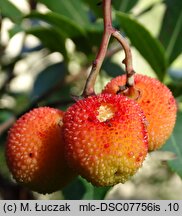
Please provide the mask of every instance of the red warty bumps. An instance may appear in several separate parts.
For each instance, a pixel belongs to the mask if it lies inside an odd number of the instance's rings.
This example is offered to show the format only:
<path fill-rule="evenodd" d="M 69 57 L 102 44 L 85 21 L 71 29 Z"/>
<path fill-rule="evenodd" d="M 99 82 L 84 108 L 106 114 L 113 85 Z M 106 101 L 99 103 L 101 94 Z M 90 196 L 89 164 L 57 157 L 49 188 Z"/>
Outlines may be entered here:
<path fill-rule="evenodd" d="M 65 144 L 67 160 L 70 166 L 76 170 L 78 174 L 90 181 L 93 185 L 100 186 L 105 186 L 114 185 L 121 182 L 123 183 L 136 173 L 136 172 L 142 165 L 148 151 L 148 138 L 145 123 L 145 117 L 139 105 L 132 100 L 122 95 L 102 94 L 103 95 L 92 96 L 78 101 L 67 110 L 63 119 Z"/>
<path fill-rule="evenodd" d="M 62 124 L 63 112 L 56 109 L 45 107 L 40 107 L 29 112 L 24 115 L 18 119 L 12 128 L 10 129 L 7 141 L 6 150 L 6 155 L 8 166 L 14 177 L 16 181 L 28 187 L 32 190 L 36 191 L 40 193 L 50 193 L 62 188 L 64 186 L 71 180 L 74 175 L 72 170 L 69 169 L 65 161 L 64 156 L 64 144 L 62 134 Z"/>
<path fill-rule="evenodd" d="M 146 116 L 148 123 L 147 127 L 149 139 L 149 150 L 151 151 L 160 148 L 164 144 L 171 134 L 175 125 L 177 108 L 175 100 L 170 90 L 163 84 L 155 78 L 151 78 L 145 75 L 135 74 L 134 77 L 135 83 L 134 88 L 139 92 L 139 96 L 136 100 L 143 110 Z M 113 79 L 108 83 L 102 93 L 110 93 L 115 94 L 119 91 L 119 87 L 125 85 L 126 81 L 126 77 L 125 75 L 119 76 Z"/>

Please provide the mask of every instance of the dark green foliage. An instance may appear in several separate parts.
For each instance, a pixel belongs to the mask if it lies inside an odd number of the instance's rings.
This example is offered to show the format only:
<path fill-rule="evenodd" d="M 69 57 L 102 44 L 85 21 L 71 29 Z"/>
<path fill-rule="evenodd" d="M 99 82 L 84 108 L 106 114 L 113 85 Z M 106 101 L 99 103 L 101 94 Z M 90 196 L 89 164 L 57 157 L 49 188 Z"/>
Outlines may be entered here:
<path fill-rule="evenodd" d="M 133 19 L 131 18 L 127 15 L 120 12 L 117 12 L 117 14 L 118 20 L 121 25 L 121 29 L 124 30 L 129 38 L 130 38 L 132 45 L 136 47 L 143 57 L 147 60 L 150 65 L 158 75 L 159 79 L 163 79 L 165 75 L 167 62 L 165 55 L 165 52 L 161 44 L 151 35 L 149 31 L 146 30 L 143 26 Z"/>
<path fill-rule="evenodd" d="M 178 112 L 176 125 L 175 126 L 173 134 L 169 140 L 167 142 L 165 146 L 164 144 L 163 150 L 168 151 L 174 152 L 176 155 L 176 159 L 168 162 L 169 166 L 170 167 L 172 171 L 177 172 L 182 178 L 182 141 L 181 143 L 182 137 L 181 129 L 182 127 L 182 112 Z"/>
<path fill-rule="evenodd" d="M 182 5 L 182 1 L 176 0 L 167 0 L 165 1 L 166 5 L 166 11 L 164 16 L 159 38 L 161 42 L 164 46 L 165 47 L 167 56 L 169 60 L 169 64 L 170 64 L 181 54 L 182 50 L 182 42 L 181 38 L 182 32 L 182 9 L 181 11 Z"/>

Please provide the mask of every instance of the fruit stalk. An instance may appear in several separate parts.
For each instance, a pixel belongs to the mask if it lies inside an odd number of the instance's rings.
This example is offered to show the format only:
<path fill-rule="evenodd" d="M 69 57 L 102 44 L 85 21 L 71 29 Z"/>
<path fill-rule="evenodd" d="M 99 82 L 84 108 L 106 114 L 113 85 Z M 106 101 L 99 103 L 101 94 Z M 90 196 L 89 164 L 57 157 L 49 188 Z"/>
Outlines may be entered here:
<path fill-rule="evenodd" d="M 97 76 L 98 75 L 104 59 L 107 51 L 107 49 L 111 35 L 114 30 L 112 27 L 111 14 L 111 0 L 103 0 L 103 7 L 104 25 L 104 30 L 101 43 L 97 56 L 92 65 L 91 71 L 86 82 L 86 83 L 82 96 L 85 97 L 96 94 L 95 93 L 94 90 L 94 87 Z"/>
<path fill-rule="evenodd" d="M 112 36 L 118 40 L 124 50 L 125 54 L 125 58 L 122 62 L 126 65 L 126 70 L 127 78 L 125 87 L 133 86 L 134 82 L 133 75 L 135 73 L 133 69 L 132 62 L 132 57 L 130 48 L 127 42 L 117 30 L 112 26 L 111 9 L 111 0 L 103 0 L 103 8 L 104 26 L 104 30 L 100 47 L 97 55 L 92 65 L 91 71 L 87 79 L 82 95 L 83 97 L 87 97 L 91 95 L 95 95 L 94 88 L 97 76 L 98 75 L 104 59 L 105 58 L 108 46 L 111 36 Z"/>
<path fill-rule="evenodd" d="M 114 31 L 112 34 L 112 36 L 116 38 L 123 48 L 125 53 L 125 59 L 121 62 L 125 64 L 126 70 L 127 79 L 126 80 L 126 87 L 129 87 L 134 85 L 134 76 L 133 76 L 135 73 L 134 68 L 133 70 L 132 57 L 131 50 L 127 42 L 126 41 L 118 31 Z"/>

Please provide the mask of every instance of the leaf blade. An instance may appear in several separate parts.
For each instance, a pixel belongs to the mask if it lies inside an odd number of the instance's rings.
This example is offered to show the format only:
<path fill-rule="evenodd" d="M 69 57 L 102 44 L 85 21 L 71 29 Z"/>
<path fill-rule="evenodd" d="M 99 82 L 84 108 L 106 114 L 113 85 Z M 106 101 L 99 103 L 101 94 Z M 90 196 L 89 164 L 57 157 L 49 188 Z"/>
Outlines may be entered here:
<path fill-rule="evenodd" d="M 182 136 L 181 130 L 182 126 L 182 112 L 178 112 L 177 115 L 177 119 L 175 127 L 172 135 L 165 145 L 163 146 L 162 150 L 166 151 L 170 151 L 175 153 L 177 155 L 177 159 L 169 161 L 168 162 L 169 167 L 175 172 L 182 178 L 182 142 L 181 144 Z"/>
<path fill-rule="evenodd" d="M 0 3 L 0 12 L 5 16 L 9 17 L 13 22 L 18 23 L 20 22 L 23 16 L 23 13 L 13 4 L 9 1 L 7 0 L 1 0 Z"/>
<path fill-rule="evenodd" d="M 126 0 L 116 0 L 118 1 L 113 1 L 113 5 L 116 9 L 117 10 L 123 11 L 124 12 L 128 12 L 137 4 L 138 0 L 134 0 L 130 1 Z"/>
<path fill-rule="evenodd" d="M 30 18 L 39 19 L 44 21 L 50 24 L 59 29 L 62 33 L 63 34 L 67 37 L 72 37 L 80 35 L 84 35 L 85 33 L 83 29 L 84 28 L 82 28 L 70 19 L 64 16 L 53 12 L 49 12 L 45 14 L 44 14 L 37 12 L 33 12 L 28 15 L 25 17 Z"/>
<path fill-rule="evenodd" d="M 30 97 L 32 101 L 36 100 L 44 95 L 48 92 L 50 91 L 60 83 L 60 81 L 64 79 L 66 69 L 65 68 L 64 62 L 60 62 L 49 66 L 39 73 L 36 80 L 35 81 Z"/>
<path fill-rule="evenodd" d="M 161 81 L 164 77 L 167 70 L 167 59 L 166 59 L 164 50 L 162 46 L 158 40 L 153 37 L 147 29 L 135 20 L 129 16 L 125 14 L 120 12 L 116 12 L 116 15 L 121 27 L 125 32 L 129 38 L 131 42 L 137 49 L 141 54 L 147 61 L 156 73 Z"/>
<path fill-rule="evenodd" d="M 70 1 L 64 0 L 56 0 L 52 1 L 48 0 L 40 0 L 38 1 L 44 4 L 51 10 L 57 13 L 61 14 L 70 18 L 81 25 L 81 26 L 85 26 L 89 23 L 87 13 L 84 8 L 83 5 L 80 0 L 68 0 Z"/>
<path fill-rule="evenodd" d="M 24 31 L 28 34 L 31 34 L 39 38 L 40 40 L 44 45 L 44 46 L 48 48 L 52 51 L 57 51 L 61 53 L 65 56 L 66 56 L 65 42 L 65 38 L 58 30 L 57 32 L 55 28 L 52 28 L 38 27 L 34 27 L 26 30 Z M 55 42 L 56 40 L 56 44 Z"/>
<path fill-rule="evenodd" d="M 182 5 L 182 1 L 180 0 L 165 0 L 167 8 L 162 22 L 162 26 L 159 34 L 159 38 L 164 47 L 165 47 L 168 59 L 170 64 L 181 54 L 182 50 L 182 42 L 181 38 L 182 32 L 182 10 L 181 12 Z"/>

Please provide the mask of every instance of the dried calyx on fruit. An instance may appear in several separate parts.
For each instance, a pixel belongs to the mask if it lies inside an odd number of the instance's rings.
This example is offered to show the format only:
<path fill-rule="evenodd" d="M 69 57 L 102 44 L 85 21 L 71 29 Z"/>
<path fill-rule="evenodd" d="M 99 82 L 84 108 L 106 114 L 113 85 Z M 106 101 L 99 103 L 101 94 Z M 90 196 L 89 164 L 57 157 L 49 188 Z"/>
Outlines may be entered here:
<path fill-rule="evenodd" d="M 6 147 L 6 157 L 8 166 L 14 178 L 18 183 L 22 184 L 32 190 L 41 193 L 50 193 L 60 189 L 70 182 L 76 174 L 70 169 L 68 167 L 64 157 L 64 144 L 62 132 L 62 124 L 63 112 L 59 110 L 53 108 L 45 107 L 40 107 L 29 112 L 25 114 L 17 120 L 9 132 Z"/>
<path fill-rule="evenodd" d="M 138 74 L 134 74 L 134 86 L 131 87 L 133 91 L 124 92 L 120 91 L 120 86 L 125 85 L 126 81 L 126 75 L 119 76 L 113 79 L 108 83 L 102 93 L 122 94 L 127 95 L 132 98 L 140 105 L 143 110 L 147 120 L 148 124 L 147 128 L 149 137 L 149 149 L 150 151 L 158 149 L 164 144 L 171 134 L 175 125 L 177 108 L 176 102 L 170 90 L 162 83 L 158 80 L 144 75 Z"/>
<path fill-rule="evenodd" d="M 122 95 L 102 94 L 101 95 L 93 96 L 78 101 L 67 110 L 63 118 L 64 126 L 64 133 L 66 153 L 66 157 L 68 164 L 82 176 L 96 186 L 110 186 L 121 182 L 123 183 L 136 173 L 136 172 L 142 165 L 148 151 L 148 138 L 145 123 L 145 117 L 139 105 L 132 100 Z"/>

